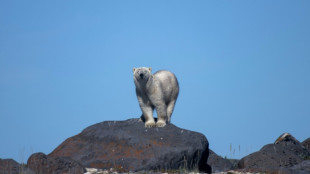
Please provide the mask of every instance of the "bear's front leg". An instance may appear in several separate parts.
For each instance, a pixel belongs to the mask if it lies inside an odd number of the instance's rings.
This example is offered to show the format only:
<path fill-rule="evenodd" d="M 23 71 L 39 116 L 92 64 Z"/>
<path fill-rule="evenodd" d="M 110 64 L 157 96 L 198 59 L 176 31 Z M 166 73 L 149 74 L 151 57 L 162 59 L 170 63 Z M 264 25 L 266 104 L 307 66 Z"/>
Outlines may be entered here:
<path fill-rule="evenodd" d="M 145 127 L 148 128 L 155 127 L 156 125 L 155 121 L 153 117 L 153 108 L 150 106 L 144 106 L 142 107 L 141 107 L 143 114 L 144 120 L 145 118 Z"/>
<path fill-rule="evenodd" d="M 154 118 L 153 120 L 149 120 L 145 122 L 145 127 L 147 128 L 151 128 L 156 127 L 156 122 L 155 124 Z"/>
<path fill-rule="evenodd" d="M 154 107 L 156 107 L 156 108 L 158 119 L 156 123 L 156 126 L 159 127 L 164 127 L 166 125 L 167 119 L 167 106 L 163 104 L 159 105 Z"/>

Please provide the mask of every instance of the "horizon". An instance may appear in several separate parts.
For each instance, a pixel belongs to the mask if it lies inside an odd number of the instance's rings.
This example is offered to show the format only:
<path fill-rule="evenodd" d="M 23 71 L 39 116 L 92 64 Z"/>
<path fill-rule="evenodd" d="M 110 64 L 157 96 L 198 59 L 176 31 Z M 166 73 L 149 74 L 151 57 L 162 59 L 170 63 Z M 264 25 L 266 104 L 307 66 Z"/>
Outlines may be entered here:
<path fill-rule="evenodd" d="M 66 139 L 79 133 L 87 127 L 103 121 L 114 120 L 122 120 L 141 117 L 141 112 L 136 96 L 132 68 L 137 67 L 152 67 L 152 73 L 165 68 L 174 73 L 178 79 L 180 91 L 171 119 L 171 123 L 181 128 L 204 134 L 209 142 L 211 150 L 223 157 L 239 159 L 262 148 L 264 145 L 272 143 L 283 133 L 288 132 L 301 142 L 310 137 L 309 133 L 310 111 L 310 1 L 230 1 L 148 1 L 94 1 L 90 2 L 56 1 L 51 2 L 31 1 L 0 1 L 0 136 L 1 142 L 0 159 L 12 158 L 20 163 L 25 163 L 30 155 L 37 152 L 50 153 Z"/>

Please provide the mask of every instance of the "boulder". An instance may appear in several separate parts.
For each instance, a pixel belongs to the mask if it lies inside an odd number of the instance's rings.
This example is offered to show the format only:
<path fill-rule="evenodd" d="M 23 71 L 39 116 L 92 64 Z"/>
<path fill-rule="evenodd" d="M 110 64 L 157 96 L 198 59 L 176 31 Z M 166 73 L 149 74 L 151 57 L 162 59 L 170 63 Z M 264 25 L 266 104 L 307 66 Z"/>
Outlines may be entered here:
<path fill-rule="evenodd" d="M 265 145 L 262 149 L 243 158 L 239 161 L 238 166 L 241 169 L 246 169 L 253 172 L 266 172 L 285 171 L 290 168 L 294 166 L 299 164 L 310 157 L 310 152 L 297 140 L 291 135 L 286 133 L 280 136 L 275 142 L 274 144 Z"/>
<path fill-rule="evenodd" d="M 46 155 L 43 153 L 35 153 L 30 156 L 27 162 L 27 167 L 29 168 L 37 174 L 82 174 L 86 171 L 82 165 L 68 157 L 50 157 Z"/>
<path fill-rule="evenodd" d="M 310 153 L 310 138 L 307 139 L 302 142 L 303 147 L 304 145 L 308 150 Z M 309 160 L 310 160 L 310 159 L 309 158 Z"/>
<path fill-rule="evenodd" d="M 179 128 L 171 124 L 161 128 L 145 128 L 144 123 L 138 119 L 131 119 L 123 121 L 107 121 L 96 124 L 89 127 L 84 130 L 79 134 L 67 139 L 54 150 L 48 157 L 69 157 L 81 163 L 84 167 L 91 168 L 109 169 L 112 168 L 125 172 L 146 170 L 144 171 L 157 170 L 155 171 L 174 169 L 190 169 L 197 168 L 201 171 L 211 173 L 211 167 L 206 163 L 209 155 L 209 145 L 205 136 L 199 133 Z"/>
<path fill-rule="evenodd" d="M 23 164 L 20 164 L 15 161 L 16 160 L 10 159 L 0 159 L 0 174 L 36 174 L 33 171 L 28 168 Z"/>
<path fill-rule="evenodd" d="M 14 174 L 18 174 L 20 169 L 20 164 L 15 161 L 16 160 L 10 159 L 0 159 L 0 174 L 5 174 L 9 173 Z"/>
<path fill-rule="evenodd" d="M 211 150 L 210 150 L 208 162 L 209 165 L 212 166 L 212 170 L 213 174 L 214 172 L 216 173 L 228 171 L 234 169 L 234 165 L 237 165 L 231 161 L 233 161 L 234 160 L 225 159 L 217 154 Z"/>
<path fill-rule="evenodd" d="M 288 133 L 284 133 L 278 137 L 274 143 L 274 144 L 278 144 L 282 142 L 289 142 L 295 144 L 300 144 L 300 142 L 294 137 L 290 134 Z"/>
<path fill-rule="evenodd" d="M 295 173 L 302 174 L 310 174 L 310 160 L 305 160 L 307 161 L 303 161 L 299 164 L 293 166 L 288 169 L 287 168 L 287 173 L 297 174 Z"/>

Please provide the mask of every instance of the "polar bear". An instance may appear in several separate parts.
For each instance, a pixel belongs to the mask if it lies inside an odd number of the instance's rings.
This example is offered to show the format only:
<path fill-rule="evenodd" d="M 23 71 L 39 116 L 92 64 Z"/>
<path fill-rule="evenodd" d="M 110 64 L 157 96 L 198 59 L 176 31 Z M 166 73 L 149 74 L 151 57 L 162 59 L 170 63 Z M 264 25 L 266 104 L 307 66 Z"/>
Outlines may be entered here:
<path fill-rule="evenodd" d="M 136 88 L 136 93 L 140 107 L 142 111 L 142 115 L 141 117 L 145 122 L 145 127 L 164 127 L 168 123 L 170 123 L 172 114 L 178 95 L 179 91 L 179 87 L 177 79 L 175 75 L 171 72 L 164 70 L 159 71 L 152 75 L 151 68 L 141 67 L 139 68 L 133 68 L 134 81 Z M 158 118 L 156 124 L 153 115 L 154 107 L 156 110 Z"/>

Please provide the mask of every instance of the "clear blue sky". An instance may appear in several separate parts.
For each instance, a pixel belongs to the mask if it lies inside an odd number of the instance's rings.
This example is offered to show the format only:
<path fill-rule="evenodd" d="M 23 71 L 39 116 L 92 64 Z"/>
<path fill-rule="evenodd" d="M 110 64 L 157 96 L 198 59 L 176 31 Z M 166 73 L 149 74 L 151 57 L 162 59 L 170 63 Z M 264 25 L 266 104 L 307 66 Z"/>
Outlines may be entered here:
<path fill-rule="evenodd" d="M 141 112 L 136 97 L 131 68 L 143 66 L 150 67 L 155 71 L 165 69 L 175 72 L 180 84 L 180 93 L 171 122 L 179 127 L 203 133 L 208 138 L 211 149 L 222 156 L 239 158 L 258 150 L 265 144 L 272 143 L 281 133 L 288 132 L 301 141 L 310 136 L 310 1 L 198 1 L 162 0 L 154 1 L 14 1 L 0 0 L 0 158 L 12 158 L 20 162 L 26 162 L 30 154 L 37 152 L 49 153 L 67 138 L 77 134 L 90 125 L 107 120 L 123 120 L 140 116 Z M 235 149 L 235 153 L 230 151 L 230 146 Z"/>

